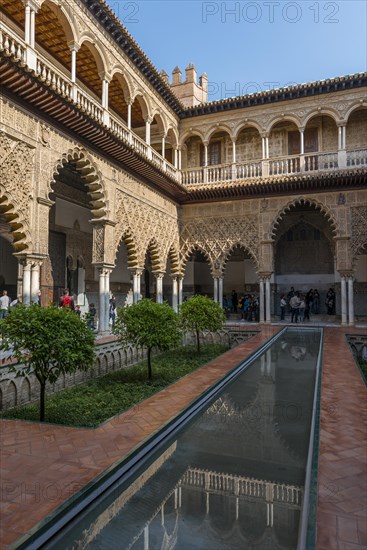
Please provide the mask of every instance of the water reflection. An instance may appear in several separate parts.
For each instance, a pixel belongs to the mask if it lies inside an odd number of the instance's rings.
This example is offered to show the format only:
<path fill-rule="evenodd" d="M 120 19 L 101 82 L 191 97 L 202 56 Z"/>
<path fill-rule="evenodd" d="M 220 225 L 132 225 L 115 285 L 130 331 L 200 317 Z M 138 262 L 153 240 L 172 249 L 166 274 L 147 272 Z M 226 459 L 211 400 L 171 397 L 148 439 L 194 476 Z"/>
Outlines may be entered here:
<path fill-rule="evenodd" d="M 126 486 L 121 487 L 79 524 L 77 528 L 57 544 L 57 548 L 112 550 L 112 549 L 161 550 L 291 549 L 296 548 L 303 491 L 313 397 L 316 363 L 320 342 L 320 331 L 308 331 L 304 335 L 289 330 L 285 339 L 277 342 L 226 389 L 224 393 L 198 418 L 173 441 L 169 442 L 163 452 L 153 458 L 149 467 Z M 302 354 L 294 353 L 291 349 L 302 349 Z"/>

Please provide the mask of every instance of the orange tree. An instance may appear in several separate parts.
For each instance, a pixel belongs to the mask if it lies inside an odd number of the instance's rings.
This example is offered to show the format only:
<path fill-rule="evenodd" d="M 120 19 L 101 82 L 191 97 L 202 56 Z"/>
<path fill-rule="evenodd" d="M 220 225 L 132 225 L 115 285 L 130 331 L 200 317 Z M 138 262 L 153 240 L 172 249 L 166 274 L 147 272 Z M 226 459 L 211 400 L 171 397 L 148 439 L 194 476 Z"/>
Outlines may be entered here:
<path fill-rule="evenodd" d="M 178 316 L 167 302 L 162 304 L 154 302 L 149 299 L 142 299 L 138 303 L 125 307 L 119 308 L 113 331 L 118 336 L 122 347 L 126 347 L 130 345 L 134 345 L 138 347 L 146 348 L 147 352 L 148 368 L 148 379 L 152 380 L 151 353 L 154 348 L 164 351 L 178 345 L 181 341 L 181 332 L 179 328 L 179 321 Z"/>
<path fill-rule="evenodd" d="M 226 319 L 224 312 L 220 305 L 209 298 L 201 295 L 196 295 L 191 297 L 188 301 L 181 303 L 180 312 L 182 325 L 185 330 L 194 332 L 196 335 L 198 353 L 200 353 L 200 332 L 205 330 L 212 331 L 219 331 L 223 326 Z"/>
<path fill-rule="evenodd" d="M 0 349 L 11 351 L 12 355 L 23 367 L 10 367 L 19 376 L 25 376 L 33 371 L 40 385 L 40 422 L 45 420 L 45 395 L 46 383 L 55 383 L 61 374 L 71 373 L 77 370 L 86 370 L 93 365 L 95 358 L 94 348 L 95 344 L 93 333 L 73 310 L 51 306 L 46 308 L 34 304 L 30 306 L 20 305 L 11 309 L 6 318 L 0 320 L 0 333 L 3 337 L 0 341 Z"/>

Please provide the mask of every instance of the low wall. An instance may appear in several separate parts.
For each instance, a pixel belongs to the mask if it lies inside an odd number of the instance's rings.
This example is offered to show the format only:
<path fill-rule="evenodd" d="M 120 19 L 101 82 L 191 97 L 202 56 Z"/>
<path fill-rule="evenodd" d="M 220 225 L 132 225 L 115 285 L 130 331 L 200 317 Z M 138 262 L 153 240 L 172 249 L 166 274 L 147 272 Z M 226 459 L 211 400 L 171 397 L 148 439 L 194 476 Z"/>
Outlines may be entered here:
<path fill-rule="evenodd" d="M 61 375 L 55 384 L 46 384 L 46 395 L 49 396 L 55 393 L 84 383 L 90 379 L 101 376 L 114 371 L 129 367 L 145 359 L 146 352 L 133 346 L 122 350 L 117 341 L 110 341 L 105 343 L 97 344 L 96 351 L 96 359 L 94 367 L 86 372 L 78 371 L 72 374 Z M 16 365 L 18 371 L 12 372 L 10 365 L 5 363 L 0 369 L 0 412 L 11 408 L 39 400 L 39 383 L 34 374 L 30 373 L 25 376 L 20 376 L 16 374 L 23 369 L 22 365 Z M 247 332 L 229 328 L 216 333 L 205 333 L 201 335 L 202 342 L 209 343 L 222 343 L 232 347 L 251 337 L 256 331 Z M 194 335 L 186 335 L 184 345 L 195 345 L 196 340 Z"/>

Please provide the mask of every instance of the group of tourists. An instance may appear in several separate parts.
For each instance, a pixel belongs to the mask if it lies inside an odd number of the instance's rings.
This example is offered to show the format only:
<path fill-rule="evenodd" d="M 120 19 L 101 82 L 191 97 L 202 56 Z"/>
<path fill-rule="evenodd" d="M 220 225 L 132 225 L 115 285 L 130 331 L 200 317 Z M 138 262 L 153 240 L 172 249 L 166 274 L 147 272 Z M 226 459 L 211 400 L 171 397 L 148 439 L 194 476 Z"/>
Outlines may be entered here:
<path fill-rule="evenodd" d="M 287 295 L 283 294 L 280 301 L 281 320 L 285 320 L 286 311 L 289 310 L 291 315 L 291 322 L 293 323 L 309 321 L 311 313 L 316 315 L 320 313 L 320 295 L 317 289 L 310 289 L 306 294 L 294 290 L 294 287 L 291 287 L 290 291 Z M 335 291 L 330 287 L 326 296 L 325 304 L 327 307 L 327 313 L 330 315 L 335 315 Z"/>
<path fill-rule="evenodd" d="M 241 313 L 241 320 L 248 321 L 259 321 L 259 301 L 257 296 L 253 294 L 244 294 L 238 298 L 237 291 L 233 290 L 230 298 L 224 297 L 223 302 L 223 307 L 225 312 L 232 313 Z"/>
<path fill-rule="evenodd" d="M 80 305 L 75 305 L 73 296 L 70 295 L 69 289 L 65 289 L 62 296 L 60 300 L 59 307 L 64 308 L 68 308 L 74 311 L 78 315 L 82 314 L 81 310 Z M 85 318 L 88 327 L 92 330 L 96 330 L 96 324 L 97 310 L 94 303 L 90 303 Z M 115 323 L 116 313 L 116 299 L 114 295 L 112 295 L 109 301 L 109 319 L 110 323 L 113 327 Z"/>

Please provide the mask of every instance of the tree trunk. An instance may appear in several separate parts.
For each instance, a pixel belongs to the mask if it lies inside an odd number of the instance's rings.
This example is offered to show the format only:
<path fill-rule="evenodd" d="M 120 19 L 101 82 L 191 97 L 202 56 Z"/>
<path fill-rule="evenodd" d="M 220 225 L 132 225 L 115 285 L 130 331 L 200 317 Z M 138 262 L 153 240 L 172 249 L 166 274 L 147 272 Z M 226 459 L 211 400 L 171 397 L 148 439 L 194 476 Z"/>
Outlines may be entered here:
<path fill-rule="evenodd" d="M 197 344 L 197 349 L 199 355 L 200 353 L 200 341 L 199 330 L 196 330 Z"/>
<path fill-rule="evenodd" d="M 43 422 L 45 418 L 45 391 L 46 383 L 40 381 L 40 421 Z"/>
<path fill-rule="evenodd" d="M 151 348 L 148 348 L 148 357 L 147 355 L 148 363 L 148 379 L 151 380 L 152 378 L 151 358 Z"/>

